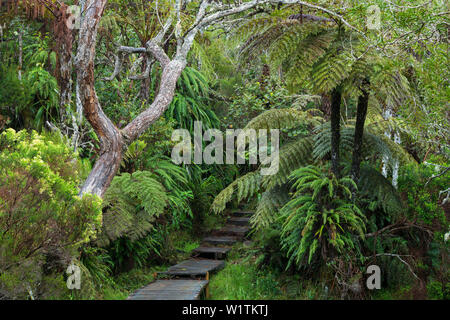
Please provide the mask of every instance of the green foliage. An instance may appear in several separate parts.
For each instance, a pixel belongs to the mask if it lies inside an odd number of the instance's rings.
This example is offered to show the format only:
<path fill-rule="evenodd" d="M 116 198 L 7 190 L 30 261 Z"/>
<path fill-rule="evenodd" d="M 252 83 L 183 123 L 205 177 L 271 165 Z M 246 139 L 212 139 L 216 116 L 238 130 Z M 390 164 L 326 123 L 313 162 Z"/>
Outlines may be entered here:
<path fill-rule="evenodd" d="M 26 76 L 26 85 L 29 89 L 32 97 L 32 107 L 38 110 L 32 113 L 35 114 L 35 128 L 41 128 L 45 119 L 51 119 L 55 112 L 58 106 L 59 96 L 57 83 L 55 78 L 39 64 L 35 68 L 29 71 Z"/>
<path fill-rule="evenodd" d="M 225 119 L 227 123 L 232 125 L 238 128 L 242 127 L 252 119 L 264 111 L 277 108 L 278 109 L 289 107 L 293 104 L 294 98 L 289 96 L 285 88 L 273 80 L 264 78 L 257 81 L 250 81 L 242 87 L 236 88 L 236 92 L 231 98 L 232 102 L 228 109 L 228 113 Z"/>
<path fill-rule="evenodd" d="M 440 282 L 433 280 L 432 280 L 427 284 L 427 288 L 428 298 L 434 300 L 446 300 L 450 299 L 450 285 L 448 282 L 444 285 Z"/>
<path fill-rule="evenodd" d="M 261 271 L 258 271 L 253 264 L 243 263 L 229 264 L 220 273 L 212 277 L 210 281 L 210 289 L 211 295 L 210 299 L 215 300 L 249 300 L 262 300 L 267 299 L 282 298 L 277 278 L 274 274 Z"/>
<path fill-rule="evenodd" d="M 385 178 L 378 170 L 368 165 L 361 165 L 360 178 L 358 185 L 361 198 L 369 199 L 368 210 L 374 211 L 377 209 L 381 209 L 391 221 L 400 216 L 403 211 L 403 205 L 398 192 L 392 185 L 390 181 Z"/>
<path fill-rule="evenodd" d="M 49 259 L 49 254 L 55 255 L 62 261 L 70 262 L 70 257 L 76 254 L 74 250 L 82 243 L 86 243 L 95 237 L 96 230 L 100 229 L 102 218 L 100 200 L 94 196 L 86 195 L 82 198 L 78 197 L 78 187 L 83 164 L 59 136 L 49 134 L 39 135 L 35 132 L 29 133 L 25 131 L 16 132 L 12 129 L 7 129 L 0 137 L 0 227 L 3 231 L 0 238 L 0 249 L 2 258 L 0 262 L 0 272 L 3 278 L 22 272 L 29 266 L 35 264 L 34 279 L 23 279 L 35 292 L 39 287 L 39 279 L 43 273 L 43 263 Z M 0 280 L 0 285 L 12 297 L 26 297 L 27 291 L 21 286 L 12 288 Z M 50 263 L 48 272 L 54 273 L 64 266 L 60 263 Z"/>
<path fill-rule="evenodd" d="M 158 181 L 152 172 L 146 171 L 137 171 L 132 174 L 124 173 L 114 178 L 104 198 L 104 206 L 107 210 L 104 215 L 104 220 L 103 235 L 101 238 L 101 243 L 108 242 L 116 239 L 123 235 L 127 236 L 132 240 L 137 240 L 147 234 L 153 227 L 153 223 L 158 216 L 162 214 L 168 202 L 168 197 L 163 185 Z"/>
<path fill-rule="evenodd" d="M 402 167 L 399 176 L 399 190 L 403 195 L 408 205 L 408 209 L 407 213 L 411 219 L 418 218 L 425 224 L 430 225 L 434 222 L 444 226 L 449 224 L 445 216 L 443 208 L 441 207 L 439 191 L 447 189 L 450 181 L 448 175 L 442 175 L 432 179 L 432 177 L 439 174 L 435 169 L 440 167 L 436 167 L 432 164 L 422 164 L 418 166 L 412 164 Z M 444 167 L 448 167 L 449 163 L 440 163 Z"/>
<path fill-rule="evenodd" d="M 214 200 L 211 206 L 211 210 L 216 213 L 222 212 L 226 208 L 226 203 L 230 201 L 232 197 L 235 192 L 237 193 L 237 201 L 239 202 L 243 199 L 253 196 L 259 189 L 261 181 L 261 176 L 259 172 L 251 172 L 237 179 L 233 182 L 227 187 L 218 194 Z"/>
<path fill-rule="evenodd" d="M 195 69 L 187 66 L 182 72 L 177 84 L 177 90 L 173 100 L 165 113 L 167 117 L 175 119 L 178 125 L 193 132 L 194 121 L 202 121 L 204 128 L 218 128 L 219 120 L 209 105 L 210 101 L 209 96 L 211 92 L 208 82 L 204 75 Z"/>
<path fill-rule="evenodd" d="M 20 72 L 19 62 L 15 59 L 11 59 L 8 63 L 4 62 L 0 68 L 0 81 L 2 85 L 0 89 L 0 114 L 9 118 L 13 127 L 19 129 L 23 128 L 41 130 L 46 120 L 52 121 L 59 116 L 59 90 L 57 82 L 54 76 L 54 71 L 56 64 L 56 53 L 49 50 L 50 40 L 47 34 L 35 33 L 27 27 L 22 26 L 18 26 L 23 34 L 23 61 Z M 6 59 L 10 52 L 14 58 L 17 53 L 16 43 L 12 42 L 13 46 L 10 47 L 2 42 L 0 47 L 2 58 Z"/>
<path fill-rule="evenodd" d="M 352 179 L 348 177 L 338 179 L 333 176 L 329 177 L 318 168 L 311 166 L 295 170 L 291 176 L 295 181 L 293 186 L 296 190 L 292 199 L 280 211 L 283 223 L 281 233 L 282 245 L 290 258 L 290 262 L 299 265 L 312 262 L 319 251 L 324 260 L 336 254 L 342 254 L 346 251 L 359 252 L 357 236 L 364 238 L 366 218 L 358 207 L 350 201 L 352 197 L 352 190 L 357 188 Z"/>

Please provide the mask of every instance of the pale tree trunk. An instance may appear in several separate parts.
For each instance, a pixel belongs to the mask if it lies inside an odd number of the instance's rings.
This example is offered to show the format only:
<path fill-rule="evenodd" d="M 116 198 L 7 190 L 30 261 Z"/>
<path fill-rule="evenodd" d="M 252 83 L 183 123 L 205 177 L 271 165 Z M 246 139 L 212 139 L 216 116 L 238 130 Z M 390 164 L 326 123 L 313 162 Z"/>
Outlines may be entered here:
<path fill-rule="evenodd" d="M 94 129 L 100 141 L 100 149 L 99 156 L 92 170 L 80 191 L 80 194 L 89 193 L 96 194 L 102 197 L 119 167 L 122 156 L 122 149 L 124 145 L 122 137 L 119 131 L 116 127 L 106 116 L 100 106 L 94 86 L 94 62 L 98 23 L 101 17 L 107 0 L 85 1 L 85 11 L 81 22 L 77 55 L 75 61 L 77 70 L 78 92 L 80 101 L 83 107 L 84 114 Z"/>
<path fill-rule="evenodd" d="M 71 102 L 72 92 L 72 78 L 73 58 L 72 54 L 73 40 L 72 30 L 68 29 L 67 21 L 68 17 L 67 12 L 68 5 L 62 4 L 57 13 L 55 25 L 54 29 L 56 41 L 58 59 L 57 74 L 57 78 L 60 89 L 60 101 L 61 123 L 64 125 L 67 119 L 67 113 L 64 111 Z"/>
<path fill-rule="evenodd" d="M 392 163 L 392 184 L 396 189 L 398 186 L 399 162 L 399 160 L 395 158 L 391 159 L 387 153 L 382 156 L 382 173 L 385 178 L 389 177 L 388 176 L 389 164 Z M 384 134 L 390 139 L 393 137 L 395 143 L 400 144 L 401 140 L 399 133 L 395 130 L 387 129 Z M 387 106 L 387 109 L 383 113 L 383 119 L 388 120 L 393 117 L 394 113 L 392 106 Z"/>
<path fill-rule="evenodd" d="M 150 107 L 138 116 L 121 131 L 116 127 L 104 113 L 99 103 L 94 86 L 94 63 L 97 28 L 107 0 L 87 0 L 84 5 L 86 9 L 81 21 L 78 49 L 75 63 L 77 70 L 77 98 L 82 106 L 86 118 L 92 126 L 100 141 L 100 148 L 99 157 L 81 189 L 79 194 L 91 193 L 102 197 L 119 168 L 123 151 L 127 145 L 136 139 L 154 122 L 161 116 L 173 99 L 177 80 L 186 64 L 185 55 L 178 55 L 171 61 L 162 49 L 150 42 L 148 43 L 147 48 L 160 63 L 162 68 L 162 73 L 159 91 Z"/>

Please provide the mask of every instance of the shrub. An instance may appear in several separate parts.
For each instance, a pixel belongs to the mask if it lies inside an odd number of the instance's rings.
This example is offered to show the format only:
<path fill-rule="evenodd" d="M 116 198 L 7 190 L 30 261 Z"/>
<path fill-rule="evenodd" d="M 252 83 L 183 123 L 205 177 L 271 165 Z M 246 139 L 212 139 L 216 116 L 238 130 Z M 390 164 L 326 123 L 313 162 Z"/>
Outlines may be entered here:
<path fill-rule="evenodd" d="M 40 279 L 45 275 L 65 272 L 64 268 L 76 254 L 76 250 L 81 243 L 88 242 L 100 227 L 102 218 L 100 201 L 96 196 L 87 195 L 81 198 L 77 194 L 84 166 L 72 151 L 58 136 L 49 134 L 40 135 L 34 131 L 30 133 L 24 131 L 16 132 L 11 128 L 0 134 L 0 231 L 0 289 L 11 298 L 24 298 L 31 292 L 38 292 Z M 35 272 L 22 272 L 29 267 L 36 268 Z M 32 279 L 25 279 L 23 274 L 34 275 Z"/>
<path fill-rule="evenodd" d="M 408 204 L 408 213 L 411 218 L 418 218 L 426 224 L 431 225 L 433 222 L 445 225 L 446 221 L 444 212 L 439 202 L 439 191 L 447 189 L 449 180 L 448 175 L 444 175 L 431 179 L 432 176 L 437 175 L 438 172 L 435 171 L 435 166 L 431 165 L 422 164 L 418 166 L 413 164 L 402 167 L 399 177 L 399 191 L 402 193 Z M 449 165 L 444 163 L 443 166 L 446 167 Z"/>

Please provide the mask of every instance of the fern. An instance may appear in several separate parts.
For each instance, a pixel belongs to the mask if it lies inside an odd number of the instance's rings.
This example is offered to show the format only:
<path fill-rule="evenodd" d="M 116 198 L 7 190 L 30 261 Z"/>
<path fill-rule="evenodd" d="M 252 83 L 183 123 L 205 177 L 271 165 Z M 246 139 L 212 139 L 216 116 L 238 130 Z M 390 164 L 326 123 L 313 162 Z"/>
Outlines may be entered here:
<path fill-rule="evenodd" d="M 237 179 L 219 193 L 214 200 L 211 206 L 211 210 L 215 213 L 221 213 L 225 208 L 227 203 L 231 201 L 234 194 L 236 193 L 236 197 L 238 202 L 242 201 L 243 199 L 248 198 L 252 196 L 259 191 L 261 182 L 261 176 L 258 170 L 255 172 L 251 172 Z"/>
<path fill-rule="evenodd" d="M 321 118 L 313 115 L 314 110 L 304 111 L 292 108 L 285 108 L 283 109 L 272 109 L 264 112 L 253 119 L 246 125 L 245 129 L 252 129 L 259 130 L 264 129 L 268 130 L 275 129 L 292 129 L 304 124 L 309 125 L 316 125 L 320 123 Z"/>
<path fill-rule="evenodd" d="M 289 201 L 288 190 L 286 186 L 277 186 L 264 192 L 258 202 L 254 215 L 252 215 L 251 222 L 255 229 L 264 229 L 270 227 L 274 223 L 275 223 L 278 217 L 278 211 L 283 205 Z"/>
<path fill-rule="evenodd" d="M 132 240 L 136 240 L 147 234 L 153 227 L 153 222 L 164 210 L 168 203 L 169 199 L 164 186 L 156 179 L 152 172 L 144 171 L 136 171 L 134 174 L 124 173 L 114 178 L 109 188 L 104 197 L 104 206 L 107 210 L 104 215 L 103 233 L 99 238 L 100 243 L 104 245 L 122 236 L 127 236 Z"/>
<path fill-rule="evenodd" d="M 361 176 L 358 184 L 360 192 L 360 194 L 368 198 L 370 202 L 369 205 L 369 209 L 373 211 L 379 208 L 383 210 L 390 217 L 394 218 L 399 216 L 403 210 L 403 206 L 397 190 L 392 186 L 391 182 L 384 177 L 380 172 L 368 165 L 363 165 L 361 168 Z"/>
<path fill-rule="evenodd" d="M 305 263 L 310 264 L 317 255 L 319 248 L 324 259 L 333 254 L 342 254 L 345 250 L 351 250 L 358 245 L 354 240 L 352 235 L 357 235 L 362 238 L 364 237 L 366 219 L 360 209 L 350 201 L 352 194 L 350 188 L 356 188 L 356 184 L 348 177 L 337 179 L 334 175 L 328 176 L 318 168 L 313 166 L 308 166 L 294 171 L 291 176 L 294 181 L 293 186 L 295 190 L 293 197 L 281 210 L 280 218 L 283 222 L 281 234 L 282 247 L 289 257 L 288 267 L 293 263 L 299 266 Z"/>
<path fill-rule="evenodd" d="M 287 182 L 288 178 L 292 171 L 302 166 L 304 166 L 312 162 L 312 156 L 311 158 L 313 144 L 313 140 L 310 136 L 305 138 L 299 138 L 281 147 L 279 153 L 279 169 L 277 173 L 273 175 L 268 175 L 263 178 L 263 184 L 264 188 L 271 189 L 276 186 L 280 186 Z"/>

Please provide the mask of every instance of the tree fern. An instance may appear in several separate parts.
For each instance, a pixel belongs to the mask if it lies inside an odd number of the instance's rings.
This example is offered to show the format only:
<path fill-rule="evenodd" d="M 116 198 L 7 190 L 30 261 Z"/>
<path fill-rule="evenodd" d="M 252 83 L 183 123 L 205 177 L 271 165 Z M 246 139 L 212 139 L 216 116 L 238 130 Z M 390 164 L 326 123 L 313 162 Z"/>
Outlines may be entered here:
<path fill-rule="evenodd" d="M 380 207 L 389 217 L 396 218 L 402 211 L 403 206 L 397 190 L 392 186 L 391 182 L 384 177 L 379 171 L 368 165 L 363 165 L 361 168 L 361 176 L 358 184 L 360 192 L 360 194 L 370 199 L 369 208 L 372 211 Z"/>
<path fill-rule="evenodd" d="M 252 129 L 259 130 L 264 129 L 268 130 L 275 129 L 291 129 L 297 127 L 301 125 L 315 125 L 320 124 L 321 118 L 313 115 L 314 110 L 303 111 L 298 109 L 292 108 L 286 108 L 282 109 L 272 109 L 266 111 L 254 118 L 248 123 L 244 129 Z"/>
<path fill-rule="evenodd" d="M 128 237 L 132 240 L 136 240 L 142 237 L 152 229 L 154 219 L 163 213 L 169 199 L 164 186 L 156 179 L 152 172 L 146 171 L 137 171 L 132 174 L 124 173 L 114 178 L 104 198 L 104 207 L 107 209 L 104 215 L 103 232 L 99 239 L 102 244 L 106 244 L 110 241 L 124 235 Z"/>
<path fill-rule="evenodd" d="M 251 223 L 255 229 L 266 229 L 277 220 L 278 216 L 278 212 L 281 207 L 290 200 L 288 193 L 288 189 L 286 185 L 281 186 L 276 186 L 263 192 L 257 206 L 254 214 L 251 218 Z"/>
<path fill-rule="evenodd" d="M 261 180 L 261 176 L 259 171 L 251 172 L 237 179 L 219 193 L 214 200 L 211 206 L 211 210 L 216 213 L 222 212 L 225 208 L 227 203 L 231 201 L 234 194 L 236 193 L 236 197 L 238 202 L 246 198 L 253 196 L 260 188 Z"/>
<path fill-rule="evenodd" d="M 320 248 L 322 258 L 327 258 L 335 254 L 340 254 L 357 246 L 351 234 L 364 237 L 366 219 L 359 208 L 350 201 L 352 194 L 349 188 L 357 188 L 351 177 L 346 177 L 338 179 L 333 175 L 329 176 L 317 167 L 308 166 L 294 171 L 291 176 L 294 181 L 293 185 L 295 192 L 292 199 L 280 211 L 280 218 L 283 222 L 281 234 L 282 247 L 290 258 L 288 266 L 293 263 L 297 265 L 308 264 L 312 262 Z"/>

